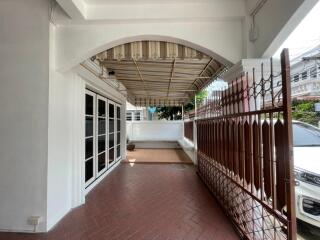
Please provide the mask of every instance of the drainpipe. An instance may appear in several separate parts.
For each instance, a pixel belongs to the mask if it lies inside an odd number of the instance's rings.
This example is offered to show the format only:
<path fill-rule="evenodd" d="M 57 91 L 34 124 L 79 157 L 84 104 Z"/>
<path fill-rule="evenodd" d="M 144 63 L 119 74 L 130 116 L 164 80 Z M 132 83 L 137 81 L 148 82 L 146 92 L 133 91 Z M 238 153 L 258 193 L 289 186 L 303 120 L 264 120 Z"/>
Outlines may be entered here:
<path fill-rule="evenodd" d="M 250 12 L 250 17 L 251 15 L 252 21 L 251 26 L 249 32 L 249 39 L 251 42 L 255 42 L 259 37 L 259 33 L 258 28 L 256 25 L 255 21 L 255 17 L 258 13 L 263 7 L 268 0 L 260 0 L 256 5 Z"/>
<path fill-rule="evenodd" d="M 254 17 L 262 8 L 268 0 L 260 0 L 256 5 L 250 12 L 250 16 Z"/>

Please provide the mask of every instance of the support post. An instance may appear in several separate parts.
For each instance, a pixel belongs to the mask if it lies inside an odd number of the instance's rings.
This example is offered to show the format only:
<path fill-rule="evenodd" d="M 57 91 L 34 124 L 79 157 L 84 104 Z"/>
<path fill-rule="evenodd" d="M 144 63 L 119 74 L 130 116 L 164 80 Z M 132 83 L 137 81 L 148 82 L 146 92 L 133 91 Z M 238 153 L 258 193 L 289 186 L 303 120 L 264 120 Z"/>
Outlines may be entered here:
<path fill-rule="evenodd" d="M 197 117 L 197 106 L 196 95 L 194 101 L 195 108 L 195 112 L 193 124 L 193 135 L 194 151 L 194 164 L 196 165 L 198 164 L 197 159 L 197 148 L 198 150 L 197 141 L 197 123 L 196 125 Z"/>
<path fill-rule="evenodd" d="M 181 107 L 182 115 L 182 140 L 184 140 L 185 134 L 185 129 L 184 114 L 184 107 L 182 103 Z"/>
<path fill-rule="evenodd" d="M 293 152 L 292 129 L 291 97 L 291 90 L 290 67 L 289 54 L 288 49 L 284 49 L 281 54 L 281 67 L 282 75 L 283 97 L 283 105 L 284 135 L 285 133 L 284 139 L 286 139 L 284 151 L 285 167 L 286 190 L 287 204 L 288 233 L 288 239 L 292 240 L 296 239 L 297 231 L 296 221 L 295 198 L 295 179 L 294 175 Z"/>
<path fill-rule="evenodd" d="M 182 119 L 184 122 L 184 105 L 182 103 L 181 107 L 182 115 Z"/>

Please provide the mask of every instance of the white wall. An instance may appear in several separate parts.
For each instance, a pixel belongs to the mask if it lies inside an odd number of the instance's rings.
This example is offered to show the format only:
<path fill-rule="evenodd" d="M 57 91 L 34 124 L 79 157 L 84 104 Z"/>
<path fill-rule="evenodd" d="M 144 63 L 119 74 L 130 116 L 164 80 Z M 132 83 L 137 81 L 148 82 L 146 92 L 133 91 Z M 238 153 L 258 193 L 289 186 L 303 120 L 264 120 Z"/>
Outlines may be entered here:
<path fill-rule="evenodd" d="M 95 91 L 124 105 L 121 112 L 122 126 L 121 153 L 122 157 L 126 157 L 125 117 L 125 98 L 118 92 L 111 88 L 106 84 L 98 80 L 86 73 L 81 71 L 81 66 L 80 68 L 64 74 L 55 73 L 50 80 L 49 128 L 48 176 L 47 202 L 48 216 L 47 230 L 49 230 L 69 211 L 73 208 L 85 203 L 84 174 L 84 132 L 85 127 L 84 116 L 84 108 L 85 90 L 86 86 Z M 116 99 L 113 94 L 119 96 Z"/>
<path fill-rule="evenodd" d="M 85 130 L 84 111 L 85 87 L 85 80 L 80 77 L 76 72 L 69 72 L 65 74 L 54 73 L 50 70 L 49 114 L 49 128 L 48 163 L 47 203 L 47 230 L 49 230 L 71 209 L 84 203 L 85 202 L 84 187 L 84 134 Z"/>
<path fill-rule="evenodd" d="M 54 70 L 55 44 L 55 33 L 56 29 L 52 24 L 50 27 L 50 66 L 49 89 L 49 118 L 48 153 L 47 190 L 47 230 L 51 229 L 70 209 L 83 203 L 84 202 L 83 187 L 84 189 L 83 170 L 84 152 L 84 109 L 85 87 L 85 81 L 73 72 L 68 72 L 63 74 L 59 73 Z"/>
<path fill-rule="evenodd" d="M 48 168 L 47 201 L 47 228 L 49 229 L 71 209 L 72 205 L 72 191 L 73 183 L 72 179 L 73 157 L 73 147 L 74 145 L 72 137 L 74 126 L 75 125 L 79 128 L 78 133 L 84 128 L 79 127 L 79 121 L 81 125 L 83 121 L 79 115 L 78 121 L 74 121 L 73 114 L 75 112 L 75 108 L 80 110 L 76 105 L 73 98 L 77 95 L 85 97 L 82 90 L 78 86 L 85 86 L 81 79 L 77 78 L 74 73 L 69 73 L 61 76 L 57 74 L 54 76 L 50 75 L 49 108 L 49 129 L 48 152 Z M 82 159 L 78 153 L 78 162 Z M 79 138 L 84 137 L 79 134 Z M 80 104 L 79 108 L 84 106 Z"/>
<path fill-rule="evenodd" d="M 255 17 L 256 25 L 258 29 L 259 35 L 258 39 L 253 44 L 248 41 L 247 45 L 248 51 L 247 57 L 252 57 L 256 58 L 261 57 L 272 57 L 275 52 L 280 48 L 282 44 L 290 34 L 318 1 L 319 0 L 268 0 L 257 14 Z M 247 0 L 247 5 L 249 9 L 255 6 L 257 0 Z M 247 20 L 247 24 L 251 24 L 251 20 Z"/>
<path fill-rule="evenodd" d="M 46 219 L 46 176 L 48 140 L 48 115 L 49 37 L 48 0 L 30 0 L 26 1 L 16 0 L 1 0 L 0 5 L 0 80 L 1 84 L 0 91 L 0 211 L 0 230 L 30 231 L 34 228 L 27 224 L 27 218 L 32 215 L 39 215 Z M 45 222 L 42 222 L 39 228 L 40 232 L 45 230 Z"/>
<path fill-rule="evenodd" d="M 57 24 L 60 25 L 58 33 L 57 58 L 57 69 L 64 71 L 71 68 L 80 62 L 100 52 L 118 45 L 132 41 L 145 40 L 158 40 L 175 42 L 194 48 L 207 54 L 228 65 L 237 62 L 243 58 L 271 57 L 301 20 L 310 10 L 318 0 L 268 0 L 255 17 L 260 37 L 253 43 L 249 41 L 249 31 L 251 23 L 250 13 L 260 0 L 235 1 L 217 0 L 201 3 L 191 2 L 187 4 L 173 1 L 167 4 L 160 1 L 156 4 L 130 3 L 113 3 L 105 2 L 98 5 L 87 5 L 88 16 L 80 19 L 76 17 L 71 19 L 57 20 Z M 66 12 L 71 12 L 70 6 L 65 8 Z M 176 14 L 172 14 L 172 10 L 176 10 Z M 171 8 L 167 11 L 161 11 L 161 10 Z M 73 6 L 74 11 L 77 6 Z M 181 8 L 182 3 L 185 7 Z"/>
<path fill-rule="evenodd" d="M 129 122 L 128 120 L 127 125 L 127 133 L 130 141 L 177 141 L 182 139 L 183 135 L 183 121 L 135 121 Z"/>
<path fill-rule="evenodd" d="M 30 216 L 42 216 L 42 222 L 36 231 L 46 231 L 50 229 L 71 209 L 82 204 L 85 200 L 84 181 L 83 177 L 84 169 L 83 165 L 84 153 L 84 95 L 86 84 L 95 89 L 102 94 L 123 104 L 122 118 L 121 156 L 126 157 L 125 116 L 126 99 L 120 93 L 92 75 L 82 69 L 74 69 L 64 73 L 55 72 L 56 28 L 49 25 L 48 14 L 48 2 L 41 0 L 31 0 L 27 2 L 15 0 L 0 1 L 0 78 L 1 82 L 0 95 L 0 158 L 0 231 L 33 231 L 33 226 L 28 225 L 27 220 Z M 50 51 L 50 65 L 49 62 L 49 49 Z"/>
<path fill-rule="evenodd" d="M 84 111 L 85 89 L 87 87 L 105 96 L 122 104 L 123 106 L 121 113 L 122 123 L 121 156 L 126 157 L 125 117 L 126 101 L 125 97 L 105 83 L 79 65 L 75 68 L 65 73 L 60 73 L 55 71 L 55 40 L 57 28 L 51 25 L 50 30 L 50 50 L 51 56 L 50 60 L 49 111 L 49 127 L 48 168 L 47 201 L 47 230 L 49 230 L 69 211 L 85 202 L 84 177 L 84 152 L 85 115 Z"/>
<path fill-rule="evenodd" d="M 67 26 L 59 26 L 57 33 L 57 69 L 62 71 L 67 70 L 79 63 L 102 51 L 127 42 L 142 40 L 159 40 L 177 42 L 194 48 L 204 52 L 227 64 L 232 62 L 236 62 L 242 58 L 242 25 L 241 21 L 235 20 L 231 20 L 223 22 L 203 22 L 171 23 L 169 28 L 167 23 L 153 23 L 145 24 L 141 23 L 119 24 L 105 24 L 89 25 Z"/>

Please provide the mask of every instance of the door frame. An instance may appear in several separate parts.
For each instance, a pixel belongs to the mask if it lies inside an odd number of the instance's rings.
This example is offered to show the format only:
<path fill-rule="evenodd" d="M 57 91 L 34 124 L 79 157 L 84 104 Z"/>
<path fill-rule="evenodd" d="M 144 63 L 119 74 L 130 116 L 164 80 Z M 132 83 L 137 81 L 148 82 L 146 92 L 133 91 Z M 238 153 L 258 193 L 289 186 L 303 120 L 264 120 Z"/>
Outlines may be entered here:
<path fill-rule="evenodd" d="M 84 176 L 85 188 L 87 187 L 95 181 L 96 177 L 96 137 L 96 123 L 95 125 L 96 119 L 96 97 L 97 95 L 93 92 L 87 89 L 85 91 L 85 96 L 88 95 L 89 95 L 93 97 L 93 116 L 92 114 L 93 120 L 93 153 L 92 157 L 91 157 L 87 159 L 85 157 L 84 166 L 84 171 L 85 169 L 86 162 L 90 160 L 91 159 L 93 159 L 93 175 L 87 182 L 85 179 L 85 173 Z M 85 123 L 86 121 L 86 117 L 92 115 L 87 115 L 85 111 Z M 86 135 L 85 137 L 85 141 L 87 139 Z M 85 104 L 85 109 L 86 107 L 86 102 Z M 85 145 L 84 146 L 85 148 Z"/>
<path fill-rule="evenodd" d="M 105 103 L 105 146 L 104 152 L 105 156 L 105 166 L 102 170 L 98 171 L 99 163 L 98 165 L 99 158 L 98 160 L 99 155 L 98 150 L 98 144 L 96 144 L 96 167 L 95 169 L 96 173 L 96 177 L 95 179 L 101 176 L 104 172 L 108 170 L 108 151 L 107 147 L 108 139 L 108 99 L 98 94 L 96 94 L 96 110 L 98 110 L 99 104 L 99 100 L 103 100 Z M 99 117 L 100 116 L 96 115 L 96 121 L 95 123 L 97 127 L 96 128 L 96 133 L 97 141 L 99 138 L 99 131 L 98 127 L 99 121 Z"/>
<path fill-rule="evenodd" d="M 121 151 L 121 136 L 120 139 L 120 157 L 117 158 L 117 148 L 116 150 L 117 144 L 117 107 L 120 107 L 120 135 L 122 130 L 121 125 L 121 111 L 123 105 L 107 97 L 99 92 L 92 90 L 86 86 L 85 93 L 94 97 L 94 110 L 93 114 L 94 122 L 94 134 L 93 138 L 94 152 L 93 160 L 94 168 L 94 176 L 88 181 L 86 183 L 84 178 L 85 185 L 84 189 L 85 195 L 90 191 L 110 172 L 118 165 L 122 156 Z M 106 153 L 106 167 L 98 173 L 98 146 L 97 142 L 98 136 L 98 118 L 97 114 L 98 110 L 98 100 L 100 99 L 106 102 L 106 139 L 105 137 L 106 142 L 105 148 L 106 148 L 105 155 Z M 113 115 L 114 127 L 113 131 L 114 137 L 114 144 L 113 149 L 114 159 L 112 163 L 109 163 L 109 118 L 110 120 L 109 113 L 109 104 L 112 104 L 114 107 L 114 117 Z M 84 162 L 84 172 L 85 170 L 85 160 Z"/>
<path fill-rule="evenodd" d="M 113 132 L 114 138 L 113 151 L 114 159 L 111 164 L 110 162 L 109 159 L 110 156 L 109 155 L 110 148 L 111 149 L 109 145 L 110 142 L 108 141 L 108 168 L 112 167 L 117 161 L 116 160 L 116 140 L 117 142 L 116 135 L 116 107 L 117 103 L 111 100 L 109 100 L 108 103 L 108 140 L 109 140 L 110 133 L 109 130 L 109 124 L 110 120 L 109 111 L 109 106 L 110 104 L 114 106 L 114 114 L 113 119 L 114 123 Z"/>

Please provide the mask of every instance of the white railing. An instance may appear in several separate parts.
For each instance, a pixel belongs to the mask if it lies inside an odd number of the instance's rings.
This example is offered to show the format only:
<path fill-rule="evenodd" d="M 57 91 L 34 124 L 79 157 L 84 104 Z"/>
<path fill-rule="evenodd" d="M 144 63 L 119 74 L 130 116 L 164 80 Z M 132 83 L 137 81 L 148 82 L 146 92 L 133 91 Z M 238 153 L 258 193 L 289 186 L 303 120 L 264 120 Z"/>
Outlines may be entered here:
<path fill-rule="evenodd" d="M 127 121 L 127 135 L 130 141 L 180 141 L 183 137 L 183 121 L 131 121 L 133 122 Z"/>

